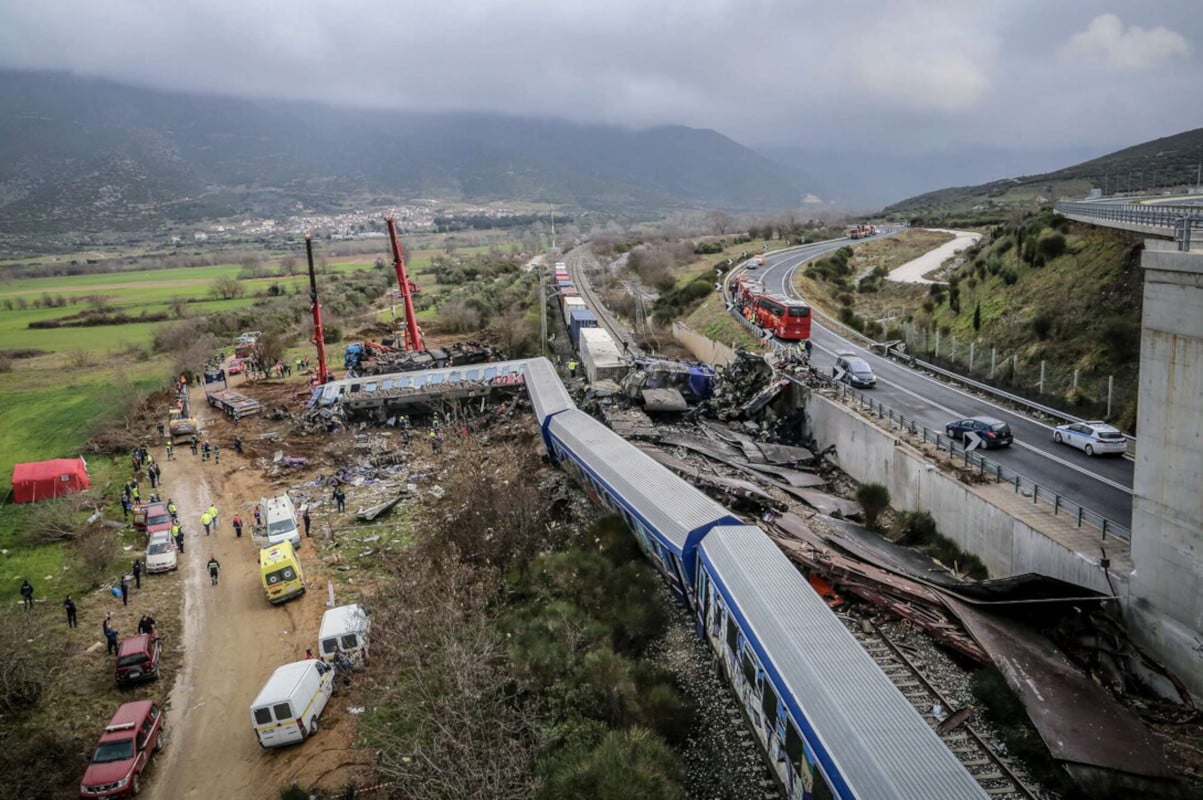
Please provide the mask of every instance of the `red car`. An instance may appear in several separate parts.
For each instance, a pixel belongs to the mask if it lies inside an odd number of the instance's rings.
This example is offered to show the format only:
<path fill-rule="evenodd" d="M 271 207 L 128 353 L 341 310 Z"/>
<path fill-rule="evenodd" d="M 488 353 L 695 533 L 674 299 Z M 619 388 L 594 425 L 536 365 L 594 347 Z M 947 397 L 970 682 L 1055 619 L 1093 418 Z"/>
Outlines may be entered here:
<path fill-rule="evenodd" d="M 240 359 L 234 358 L 229 363 L 225 369 L 226 374 L 229 375 L 242 374 L 245 370 L 245 363 Z"/>
<path fill-rule="evenodd" d="M 163 721 L 161 709 L 152 701 L 146 700 L 124 704 L 120 707 L 104 731 L 80 785 L 79 798 L 98 798 L 129 797 L 139 794 L 141 787 L 141 776 L 149 763 L 151 756 L 162 747 Z"/>
<path fill-rule="evenodd" d="M 125 686 L 142 681 L 155 680 L 159 677 L 159 670 L 162 646 L 160 638 L 154 634 L 138 634 L 127 638 L 120 643 L 115 672 L 116 683 L 120 686 Z"/>
<path fill-rule="evenodd" d="M 161 531 L 170 531 L 172 524 L 172 518 L 165 502 L 153 502 L 135 508 L 132 525 L 136 529 L 146 531 L 148 535 Z"/>

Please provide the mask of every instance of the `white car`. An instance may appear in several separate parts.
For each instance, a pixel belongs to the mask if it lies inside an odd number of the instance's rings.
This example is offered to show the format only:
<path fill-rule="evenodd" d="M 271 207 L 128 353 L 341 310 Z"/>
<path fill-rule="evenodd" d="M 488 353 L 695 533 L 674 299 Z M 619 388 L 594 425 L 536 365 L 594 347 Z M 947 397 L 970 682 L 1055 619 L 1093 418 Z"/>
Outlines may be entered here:
<path fill-rule="evenodd" d="M 1054 442 L 1068 444 L 1084 451 L 1087 455 L 1114 454 L 1124 454 L 1127 449 L 1127 443 L 1122 431 L 1102 421 L 1090 421 L 1057 426 L 1054 431 Z"/>
<path fill-rule="evenodd" d="M 177 559 L 176 546 L 169 532 L 159 532 L 152 535 L 149 541 L 145 563 L 147 573 L 157 573 L 175 570 L 178 566 Z"/>

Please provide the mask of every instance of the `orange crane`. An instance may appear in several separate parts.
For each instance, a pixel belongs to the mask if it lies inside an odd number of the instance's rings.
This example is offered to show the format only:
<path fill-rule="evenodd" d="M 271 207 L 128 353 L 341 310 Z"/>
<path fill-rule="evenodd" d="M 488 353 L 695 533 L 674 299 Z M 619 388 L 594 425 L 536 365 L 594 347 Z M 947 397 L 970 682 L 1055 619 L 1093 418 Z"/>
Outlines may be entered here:
<path fill-rule="evenodd" d="M 392 216 L 385 218 L 390 239 L 393 261 L 403 301 L 406 327 L 405 347 L 406 351 L 419 351 L 424 349 L 424 344 L 417 324 L 412 297 L 413 287 L 407 276 L 405 264 L 397 236 L 395 220 Z"/>

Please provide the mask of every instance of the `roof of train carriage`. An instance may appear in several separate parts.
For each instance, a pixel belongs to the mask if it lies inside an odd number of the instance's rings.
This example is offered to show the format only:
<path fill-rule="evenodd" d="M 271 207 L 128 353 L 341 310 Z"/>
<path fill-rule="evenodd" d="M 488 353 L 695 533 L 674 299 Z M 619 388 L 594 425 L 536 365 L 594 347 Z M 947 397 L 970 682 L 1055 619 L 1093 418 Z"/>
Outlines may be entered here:
<path fill-rule="evenodd" d="M 551 435 L 579 457 L 588 457 L 593 476 L 611 487 L 635 508 L 660 541 L 681 556 L 691 544 L 691 533 L 719 522 L 738 524 L 727 509 L 697 490 L 630 444 L 626 440 L 586 413 L 573 409 L 554 416 L 549 426 Z M 689 571 L 691 565 L 682 564 Z"/>
<path fill-rule="evenodd" d="M 703 539 L 697 552 L 762 663 L 783 690 L 781 699 L 804 727 L 803 732 L 837 797 L 882 800 L 967 800 L 988 798 L 985 792 L 778 548 L 759 528 L 748 526 L 716 526 Z"/>
<path fill-rule="evenodd" d="M 532 360 L 524 359 L 499 362 L 485 362 L 434 369 L 372 375 L 331 381 L 314 389 L 314 393 L 320 405 L 328 405 L 349 394 L 366 393 L 398 388 L 421 388 L 459 379 L 493 381 L 499 378 L 513 378 L 524 373 Z"/>
<path fill-rule="evenodd" d="M 550 361 L 546 358 L 540 357 L 528 360 L 525 365 L 526 387 L 538 422 L 541 428 L 549 416 L 567 410 L 576 408 L 575 404 Z"/>

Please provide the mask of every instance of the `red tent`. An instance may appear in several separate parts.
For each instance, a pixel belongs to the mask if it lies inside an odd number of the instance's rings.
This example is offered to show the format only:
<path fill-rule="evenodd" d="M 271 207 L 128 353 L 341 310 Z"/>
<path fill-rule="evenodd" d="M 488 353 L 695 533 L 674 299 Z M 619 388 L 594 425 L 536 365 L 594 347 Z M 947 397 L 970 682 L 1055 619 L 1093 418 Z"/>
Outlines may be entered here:
<path fill-rule="evenodd" d="M 12 480 L 14 503 L 25 503 L 77 493 L 90 487 L 86 464 L 82 457 L 71 459 L 57 459 L 39 462 L 19 463 L 14 466 Z"/>

